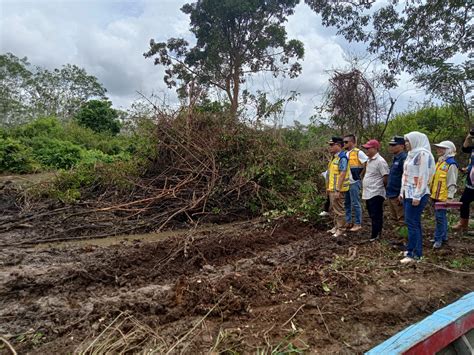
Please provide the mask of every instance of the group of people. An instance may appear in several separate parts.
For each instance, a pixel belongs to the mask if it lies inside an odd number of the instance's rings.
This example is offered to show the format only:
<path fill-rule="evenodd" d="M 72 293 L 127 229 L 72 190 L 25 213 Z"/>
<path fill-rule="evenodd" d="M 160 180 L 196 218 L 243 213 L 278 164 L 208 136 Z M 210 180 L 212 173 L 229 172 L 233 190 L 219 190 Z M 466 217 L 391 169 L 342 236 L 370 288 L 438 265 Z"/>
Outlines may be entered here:
<path fill-rule="evenodd" d="M 448 238 L 447 207 L 457 191 L 458 165 L 455 159 L 456 147 L 452 141 L 445 141 L 435 144 L 437 161 L 432 154 L 429 139 L 425 134 L 418 132 L 411 132 L 403 136 L 395 136 L 389 142 L 389 152 L 394 156 L 390 167 L 379 153 L 380 143 L 373 138 L 361 146 L 364 150 L 358 149 L 355 135 L 347 135 L 343 137 L 333 137 L 328 143 L 331 156 L 327 171 L 323 174 L 326 180 L 327 201 L 326 210 L 321 214 L 330 214 L 334 219 L 334 227 L 328 231 L 337 237 L 347 232 L 356 232 L 362 229 L 362 214 L 361 197 L 365 202 L 367 211 L 371 220 L 371 242 L 379 239 L 382 233 L 384 216 L 384 200 L 388 204 L 393 218 L 399 226 L 406 224 L 408 231 L 408 241 L 401 264 L 414 263 L 422 257 L 422 230 L 421 219 L 424 208 L 431 201 L 435 206 L 436 227 L 432 242 L 435 249 L 441 248 Z M 471 154 L 470 163 L 466 170 L 467 175 L 465 188 L 461 198 L 461 220 L 452 228 L 464 232 L 468 227 L 470 202 L 474 200 L 474 148 L 472 144 L 474 130 L 464 140 L 462 151 Z"/>

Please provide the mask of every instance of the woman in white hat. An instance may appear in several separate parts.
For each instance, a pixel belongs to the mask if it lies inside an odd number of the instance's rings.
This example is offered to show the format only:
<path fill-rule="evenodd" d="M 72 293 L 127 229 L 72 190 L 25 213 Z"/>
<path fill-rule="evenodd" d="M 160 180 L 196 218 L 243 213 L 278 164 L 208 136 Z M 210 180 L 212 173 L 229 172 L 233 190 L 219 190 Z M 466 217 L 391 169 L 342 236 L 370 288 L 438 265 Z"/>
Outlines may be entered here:
<path fill-rule="evenodd" d="M 438 157 L 438 161 L 435 168 L 435 172 L 430 182 L 430 192 L 433 203 L 440 202 L 445 202 L 453 198 L 457 190 L 458 166 L 454 158 L 456 152 L 456 148 L 453 142 L 449 141 L 443 141 L 435 145 Z M 447 209 L 435 209 L 436 224 L 433 248 L 437 249 L 441 247 L 443 243 L 447 241 L 448 224 L 447 221 Z"/>

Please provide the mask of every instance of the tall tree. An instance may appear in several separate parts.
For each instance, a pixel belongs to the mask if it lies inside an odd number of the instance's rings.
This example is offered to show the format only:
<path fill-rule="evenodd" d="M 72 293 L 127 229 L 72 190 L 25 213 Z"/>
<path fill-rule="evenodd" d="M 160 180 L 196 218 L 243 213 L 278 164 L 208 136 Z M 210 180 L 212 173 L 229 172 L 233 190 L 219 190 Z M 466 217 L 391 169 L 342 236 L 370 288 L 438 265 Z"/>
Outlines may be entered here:
<path fill-rule="evenodd" d="M 17 123 L 21 123 L 21 120 L 27 118 L 31 113 L 29 105 L 34 92 L 33 85 L 33 73 L 28 68 L 29 64 L 26 58 L 19 58 L 10 53 L 0 55 L 0 125 L 11 125 Z"/>
<path fill-rule="evenodd" d="M 39 67 L 32 67 L 25 57 L 21 59 L 10 53 L 0 55 L 0 125 L 10 125 L 22 123 L 38 116 L 56 116 L 60 118 L 68 118 L 73 116 L 83 104 L 92 98 L 105 99 L 106 89 L 98 82 L 97 78 L 87 73 L 84 69 L 68 64 L 59 69 L 49 70 Z"/>
<path fill-rule="evenodd" d="M 98 82 L 97 78 L 87 73 L 84 69 L 75 65 L 67 64 L 58 69 L 50 71 L 45 69 L 39 68 L 35 74 L 35 87 L 37 94 L 35 102 L 35 106 L 39 112 L 43 111 L 45 115 L 51 115 L 63 118 L 68 118 L 73 116 L 80 108 L 85 103 L 91 98 L 106 99 L 106 89 Z"/>
<path fill-rule="evenodd" d="M 473 0 L 417 0 L 409 1 L 391 0 L 384 4 L 375 4 L 375 1 L 342 1 L 304 0 L 314 11 L 321 14 L 324 25 L 337 27 L 340 34 L 350 41 L 366 41 L 370 52 L 378 55 L 381 60 L 386 63 L 393 73 L 408 72 L 413 76 L 415 82 L 426 89 L 431 94 L 455 106 L 459 107 L 466 121 L 470 121 L 469 100 L 472 92 L 473 68 L 472 52 L 474 43 L 474 24 L 472 20 L 474 5 Z"/>
<path fill-rule="evenodd" d="M 178 94 L 183 94 L 188 83 L 192 83 L 224 91 L 230 103 L 230 109 L 233 116 L 237 114 L 242 83 L 246 80 L 247 76 L 258 72 L 267 71 L 276 76 L 280 74 L 296 77 L 301 71 L 302 67 L 297 60 L 303 58 L 304 52 L 303 44 L 297 40 L 288 40 L 286 31 L 283 24 L 292 13 L 299 0 L 200 0 L 184 5 L 180 10 L 190 16 L 190 31 L 196 36 L 196 43 L 193 47 L 183 38 L 171 38 L 164 42 L 150 41 L 150 50 L 143 55 L 147 58 L 155 57 L 155 64 L 167 67 L 164 79 L 169 88 L 177 86 L 179 80 Z"/>

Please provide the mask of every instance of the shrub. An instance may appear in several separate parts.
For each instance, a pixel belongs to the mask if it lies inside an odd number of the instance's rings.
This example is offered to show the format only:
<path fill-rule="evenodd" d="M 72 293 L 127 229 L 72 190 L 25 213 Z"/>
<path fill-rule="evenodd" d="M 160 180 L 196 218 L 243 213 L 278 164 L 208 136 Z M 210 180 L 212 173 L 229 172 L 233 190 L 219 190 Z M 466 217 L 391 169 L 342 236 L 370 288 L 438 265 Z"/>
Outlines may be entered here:
<path fill-rule="evenodd" d="M 28 173 L 33 172 L 39 168 L 35 163 L 32 156 L 32 150 L 24 145 L 18 140 L 11 138 L 4 138 L 0 137 L 0 172 Z"/>
<path fill-rule="evenodd" d="M 33 155 L 37 161 L 46 167 L 60 169 L 69 169 L 81 160 L 81 154 L 82 148 L 70 142 L 59 140 L 55 138 L 39 137 L 31 138 L 30 144 L 33 149 Z"/>

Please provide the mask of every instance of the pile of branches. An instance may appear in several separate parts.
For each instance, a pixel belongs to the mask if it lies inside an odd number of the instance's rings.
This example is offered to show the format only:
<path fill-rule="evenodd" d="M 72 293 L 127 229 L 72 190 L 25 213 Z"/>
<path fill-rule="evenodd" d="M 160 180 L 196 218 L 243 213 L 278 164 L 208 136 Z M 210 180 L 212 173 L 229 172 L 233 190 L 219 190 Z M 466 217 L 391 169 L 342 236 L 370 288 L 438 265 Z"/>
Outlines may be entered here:
<path fill-rule="evenodd" d="M 224 124 L 213 119 L 198 119 L 190 126 L 188 121 L 164 116 L 158 119 L 156 126 L 156 157 L 147 164 L 146 172 L 139 177 L 130 177 L 127 182 L 132 187 L 124 192 L 106 185 L 89 187 L 89 197 L 78 202 L 59 206 L 43 200 L 25 203 L 22 210 L 4 217 L 0 222 L 0 244 L 4 246 L 108 236 L 141 232 L 160 231 L 164 229 L 181 225 L 192 226 L 202 221 L 229 221 L 248 217 L 250 212 L 248 206 L 249 201 L 259 204 L 265 203 L 261 198 L 262 187 L 245 173 L 247 163 L 262 147 L 252 137 L 252 131 L 244 125 L 234 122 Z"/>

